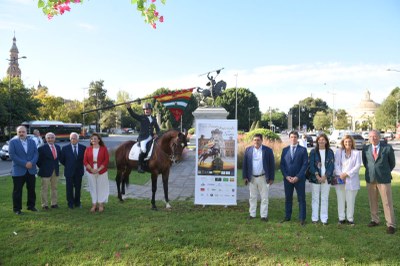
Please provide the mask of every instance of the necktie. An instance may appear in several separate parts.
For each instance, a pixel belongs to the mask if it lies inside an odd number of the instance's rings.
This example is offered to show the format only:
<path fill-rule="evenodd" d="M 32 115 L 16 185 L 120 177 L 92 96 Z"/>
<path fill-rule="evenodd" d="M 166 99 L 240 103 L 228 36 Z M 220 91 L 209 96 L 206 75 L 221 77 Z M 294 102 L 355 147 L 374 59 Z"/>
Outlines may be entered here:
<path fill-rule="evenodd" d="M 293 160 L 295 151 L 295 146 L 291 146 L 291 157 Z"/>
<path fill-rule="evenodd" d="M 75 144 L 74 146 L 74 155 L 76 159 L 78 155 L 77 152 L 77 148 Z"/>
<path fill-rule="evenodd" d="M 375 146 L 373 152 L 373 156 L 375 161 L 376 160 L 378 156 L 377 150 L 377 146 Z"/>
<path fill-rule="evenodd" d="M 53 156 L 54 159 L 58 158 L 57 157 L 56 151 L 54 147 L 54 145 L 50 145 Z"/>

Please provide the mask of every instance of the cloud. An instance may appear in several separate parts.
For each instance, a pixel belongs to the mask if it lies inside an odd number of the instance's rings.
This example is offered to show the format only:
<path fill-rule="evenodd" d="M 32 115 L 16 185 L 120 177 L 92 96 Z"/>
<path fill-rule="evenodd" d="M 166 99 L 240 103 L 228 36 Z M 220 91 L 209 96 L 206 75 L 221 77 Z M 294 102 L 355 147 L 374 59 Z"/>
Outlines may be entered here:
<path fill-rule="evenodd" d="M 86 23 L 79 23 L 76 25 L 80 28 L 82 28 L 88 31 L 92 31 L 96 29 L 96 27 L 94 25 Z"/>

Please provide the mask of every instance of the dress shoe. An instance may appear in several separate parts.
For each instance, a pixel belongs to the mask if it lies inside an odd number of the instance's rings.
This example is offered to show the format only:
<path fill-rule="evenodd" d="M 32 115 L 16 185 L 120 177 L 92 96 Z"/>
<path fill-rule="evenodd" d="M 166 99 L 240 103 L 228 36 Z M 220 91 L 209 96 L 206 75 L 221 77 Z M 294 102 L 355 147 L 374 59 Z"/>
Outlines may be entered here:
<path fill-rule="evenodd" d="M 387 234 L 394 234 L 395 232 L 395 228 L 391 226 L 390 226 L 388 227 L 387 228 Z"/>
<path fill-rule="evenodd" d="M 68 205 L 69 210 L 70 209 L 74 209 L 74 206 L 72 205 Z"/>
<path fill-rule="evenodd" d="M 282 223 L 287 222 L 291 220 L 291 219 L 286 217 L 279 223 Z"/>
<path fill-rule="evenodd" d="M 344 220 L 339 220 L 338 224 L 341 225 L 347 224 L 346 223 L 346 221 Z"/>
<path fill-rule="evenodd" d="M 305 220 L 301 220 L 300 223 L 301 226 L 305 226 Z"/>
<path fill-rule="evenodd" d="M 249 216 L 245 219 L 250 220 L 255 219 L 257 217 Z"/>
<path fill-rule="evenodd" d="M 51 205 L 51 208 L 55 209 L 59 208 L 58 204 L 54 204 L 56 205 Z"/>
<path fill-rule="evenodd" d="M 22 213 L 19 209 L 18 211 L 13 212 L 17 215 L 22 215 Z"/>
<path fill-rule="evenodd" d="M 43 206 L 42 209 L 45 210 L 49 210 L 49 207 L 47 206 Z"/>
<path fill-rule="evenodd" d="M 347 221 L 347 224 L 350 226 L 355 226 L 355 225 L 353 221 Z"/>
<path fill-rule="evenodd" d="M 379 225 L 380 224 L 374 221 L 372 221 L 366 226 L 370 227 L 374 227 Z"/>
<path fill-rule="evenodd" d="M 262 217 L 261 220 L 263 222 L 268 222 L 268 218 L 266 217 Z"/>
<path fill-rule="evenodd" d="M 318 224 L 318 221 L 312 221 L 312 224 L 316 224 L 314 225 Z"/>
<path fill-rule="evenodd" d="M 327 226 L 329 224 L 326 222 L 322 222 L 323 227 L 324 226 Z"/>
<path fill-rule="evenodd" d="M 34 207 L 28 207 L 30 208 L 26 208 L 31 211 L 35 212 L 39 211 Z"/>

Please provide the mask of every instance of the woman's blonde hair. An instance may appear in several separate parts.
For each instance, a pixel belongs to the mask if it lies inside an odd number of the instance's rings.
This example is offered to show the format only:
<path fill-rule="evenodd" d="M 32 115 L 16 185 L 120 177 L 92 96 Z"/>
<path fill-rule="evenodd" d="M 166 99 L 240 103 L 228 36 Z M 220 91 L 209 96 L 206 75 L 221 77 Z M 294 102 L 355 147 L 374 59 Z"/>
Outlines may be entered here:
<path fill-rule="evenodd" d="M 347 139 L 351 140 L 351 149 L 355 149 L 355 142 L 352 136 L 348 135 L 346 135 L 342 138 L 341 143 L 341 148 L 344 149 L 345 149 L 344 142 Z"/>

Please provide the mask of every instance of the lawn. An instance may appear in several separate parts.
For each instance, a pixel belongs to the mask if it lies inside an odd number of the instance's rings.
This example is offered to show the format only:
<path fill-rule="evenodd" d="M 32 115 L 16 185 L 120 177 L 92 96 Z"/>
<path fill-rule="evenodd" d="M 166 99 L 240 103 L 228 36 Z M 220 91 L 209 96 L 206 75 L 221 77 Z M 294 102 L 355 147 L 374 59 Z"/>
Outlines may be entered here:
<path fill-rule="evenodd" d="M 364 181 L 356 199 L 355 227 L 337 225 L 337 211 L 335 190 L 330 189 L 329 226 L 313 225 L 310 221 L 311 209 L 310 204 L 311 196 L 307 194 L 307 224 L 302 228 L 295 218 L 298 214 L 297 202 L 294 206 L 293 222 L 279 224 L 284 215 L 284 199 L 271 199 L 269 209 L 269 222 L 263 223 L 259 219 L 247 220 L 248 212 L 248 202 L 240 202 L 234 207 L 209 206 L 205 207 L 193 205 L 193 201 L 172 201 L 173 209 L 169 211 L 164 209 L 157 211 L 150 210 L 150 200 L 129 199 L 121 204 L 115 196 L 110 197 L 104 213 L 89 214 L 90 202 L 90 194 L 84 190 L 82 196 L 83 208 L 70 210 L 65 206 L 65 185 L 60 183 L 58 188 L 60 204 L 60 209 L 34 213 L 24 210 L 24 215 L 18 216 L 13 213 L 11 196 L 12 186 L 11 177 L 0 177 L 0 265 L 352 265 L 356 264 L 393 265 L 399 264 L 400 254 L 397 250 L 400 242 L 400 231 L 393 235 L 387 235 L 383 225 L 370 229 L 365 225 L 370 221 L 367 195 Z M 399 222 L 400 178 L 396 177 L 393 184 L 393 199 L 395 206 L 395 212 Z M 37 182 L 37 206 L 40 206 L 40 182 Z M 22 203 L 26 204 L 26 192 Z M 381 219 L 385 221 L 382 212 Z"/>

